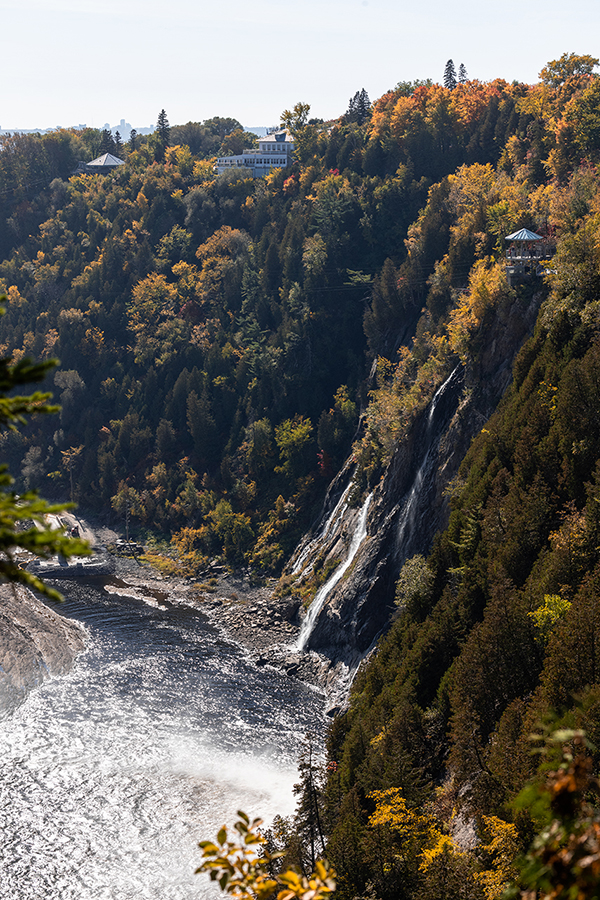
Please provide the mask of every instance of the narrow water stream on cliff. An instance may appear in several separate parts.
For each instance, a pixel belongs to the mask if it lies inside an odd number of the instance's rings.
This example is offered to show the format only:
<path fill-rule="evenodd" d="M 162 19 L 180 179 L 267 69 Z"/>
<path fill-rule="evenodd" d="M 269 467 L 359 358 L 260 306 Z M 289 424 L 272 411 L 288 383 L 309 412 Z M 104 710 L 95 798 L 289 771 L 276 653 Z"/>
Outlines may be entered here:
<path fill-rule="evenodd" d="M 266 818 L 294 811 L 293 784 L 297 779 L 296 761 L 301 739 L 309 729 L 322 731 L 322 697 L 270 668 L 257 669 L 238 648 L 223 640 L 201 614 L 171 599 L 151 605 L 89 586 L 64 584 L 67 600 L 60 612 L 87 625 L 90 635 L 88 646 L 68 675 L 48 679 L 8 718 L 0 723 L 0 880 L 2 900 L 182 900 L 215 895 L 206 877 L 192 874 L 199 860 L 198 840 L 213 836 L 220 825 L 233 821 L 237 808 Z"/>

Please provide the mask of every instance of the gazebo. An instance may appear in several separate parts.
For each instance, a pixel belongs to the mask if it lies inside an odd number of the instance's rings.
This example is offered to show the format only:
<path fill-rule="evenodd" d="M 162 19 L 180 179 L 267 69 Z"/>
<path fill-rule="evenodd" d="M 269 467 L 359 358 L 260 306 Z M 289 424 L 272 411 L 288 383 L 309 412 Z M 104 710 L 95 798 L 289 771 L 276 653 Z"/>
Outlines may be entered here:
<path fill-rule="evenodd" d="M 551 248 L 542 236 L 526 228 L 523 228 L 504 238 L 511 243 L 506 251 L 507 267 L 507 274 L 509 278 L 513 275 L 527 275 L 542 274 L 541 261 L 551 258 L 552 254 Z"/>
<path fill-rule="evenodd" d="M 110 153 L 106 153 L 89 162 L 79 162 L 77 168 L 73 174 L 100 174 L 105 175 L 110 173 L 120 166 L 125 165 L 124 161 Z"/>

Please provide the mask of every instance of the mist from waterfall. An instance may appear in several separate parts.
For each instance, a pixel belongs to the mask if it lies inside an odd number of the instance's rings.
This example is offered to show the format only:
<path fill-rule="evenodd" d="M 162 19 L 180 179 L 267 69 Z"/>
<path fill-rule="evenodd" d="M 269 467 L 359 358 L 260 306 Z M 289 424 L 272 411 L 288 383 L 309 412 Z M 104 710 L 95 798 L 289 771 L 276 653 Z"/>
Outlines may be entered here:
<path fill-rule="evenodd" d="M 296 806 L 292 788 L 297 778 L 296 758 L 305 733 L 322 731 L 322 697 L 309 688 L 270 668 L 257 668 L 241 649 L 222 639 L 200 612 L 172 599 L 153 605 L 95 587 L 65 582 L 67 598 L 60 611 L 85 623 L 91 638 L 69 674 L 48 679 L 11 715 L 0 722 L 0 789 L 2 817 L 0 832 L 0 878 L 2 900 L 206 900 L 219 892 L 206 876 L 193 875 L 200 858 L 197 841 L 212 837 L 224 823 L 233 823 L 238 808 L 270 820 L 275 814 L 290 815 Z"/>

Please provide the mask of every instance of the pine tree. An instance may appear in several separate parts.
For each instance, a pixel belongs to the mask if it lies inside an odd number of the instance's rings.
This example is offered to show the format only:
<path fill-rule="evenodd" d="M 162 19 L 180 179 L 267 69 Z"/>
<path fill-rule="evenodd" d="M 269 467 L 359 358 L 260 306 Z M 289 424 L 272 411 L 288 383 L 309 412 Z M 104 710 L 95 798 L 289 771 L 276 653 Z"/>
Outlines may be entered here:
<path fill-rule="evenodd" d="M 103 129 L 101 135 L 100 154 L 110 153 L 114 153 L 115 147 L 114 140 L 111 133 L 109 129 Z"/>
<path fill-rule="evenodd" d="M 456 87 L 457 83 L 456 72 L 453 60 L 449 59 L 446 64 L 444 72 L 444 76 L 443 80 L 444 86 L 450 90 L 452 90 Z"/>
<path fill-rule="evenodd" d="M 114 145 L 115 153 L 117 157 L 121 158 L 123 154 L 123 144 L 121 139 L 120 132 L 117 130 L 114 137 Z"/>
<path fill-rule="evenodd" d="M 312 735 L 308 733 L 304 738 L 302 751 L 299 758 L 298 766 L 300 777 L 300 782 L 294 785 L 293 792 L 298 798 L 298 805 L 295 817 L 295 827 L 301 839 L 304 852 L 308 858 L 304 861 L 303 868 L 308 871 L 314 868 L 318 855 L 325 853 L 325 841 L 321 821 L 320 808 L 322 801 L 322 782 L 323 774 L 317 762 Z"/>
<path fill-rule="evenodd" d="M 161 160 L 164 159 L 166 149 L 169 145 L 170 141 L 170 127 L 166 112 L 163 108 L 160 112 L 157 120 L 156 133 L 156 139 L 157 159 Z"/>
<path fill-rule="evenodd" d="M 129 148 L 130 152 L 135 151 L 136 147 L 137 136 L 137 132 L 135 129 L 131 129 L 129 140 Z"/>
<path fill-rule="evenodd" d="M 458 76 L 458 83 L 463 84 L 468 80 L 468 74 L 464 63 L 461 63 L 459 67 Z"/>
<path fill-rule="evenodd" d="M 357 91 L 354 96 L 350 99 L 348 110 L 346 111 L 345 118 L 347 122 L 354 122 L 361 126 L 370 117 L 371 111 L 371 103 L 368 94 L 364 88 L 360 91 Z"/>

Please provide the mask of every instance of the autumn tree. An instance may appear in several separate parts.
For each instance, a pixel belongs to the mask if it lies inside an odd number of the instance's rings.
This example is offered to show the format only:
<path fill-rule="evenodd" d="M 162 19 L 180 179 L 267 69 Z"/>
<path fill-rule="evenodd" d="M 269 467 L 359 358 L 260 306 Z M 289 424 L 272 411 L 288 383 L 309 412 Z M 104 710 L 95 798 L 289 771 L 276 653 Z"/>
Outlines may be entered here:
<path fill-rule="evenodd" d="M 542 82 L 553 87 L 559 87 L 570 78 L 574 76 L 585 75 L 592 75 L 594 70 L 598 65 L 600 60 L 589 55 L 578 55 L 574 53 L 564 53 L 559 59 L 548 62 L 546 66 L 539 72 L 539 77 Z"/>
<path fill-rule="evenodd" d="M 310 105 L 302 102 L 297 102 L 292 110 L 284 110 L 281 115 L 281 126 L 289 131 L 295 137 L 304 129 L 308 122 L 308 116 L 310 109 Z"/>
<path fill-rule="evenodd" d="M 84 542 L 66 537 L 62 531 L 50 527 L 48 517 L 59 513 L 68 507 L 64 504 L 50 505 L 33 490 L 18 494 L 13 489 L 13 480 L 6 465 L 0 465 L 0 581 L 20 583 L 37 591 L 54 600 L 62 600 L 60 593 L 46 585 L 36 576 L 20 565 L 15 556 L 15 551 L 21 549 L 46 559 L 58 553 L 66 557 L 78 554 L 89 554 L 89 546 Z M 9 357 L 0 359 L 0 429 L 3 433 L 14 432 L 33 416 L 56 412 L 57 408 L 49 404 L 50 394 L 39 391 L 25 396 L 17 392 L 23 385 L 42 381 L 54 364 L 53 360 L 36 364 L 25 357 L 13 364 Z"/>
<path fill-rule="evenodd" d="M 319 859 L 310 875 L 301 875 L 291 869 L 275 874 L 272 865 L 283 853 L 272 853 L 267 846 L 267 840 L 260 830 L 262 819 L 251 820 L 244 812 L 238 811 L 238 820 L 234 825 L 235 834 L 231 840 L 225 827 L 221 828 L 215 841 L 201 841 L 199 846 L 202 851 L 202 861 L 196 872 L 206 872 L 212 880 L 218 883 L 222 891 L 236 900 L 268 900 L 275 895 L 278 900 L 325 900 L 335 889 L 335 874 L 326 861 Z"/>

